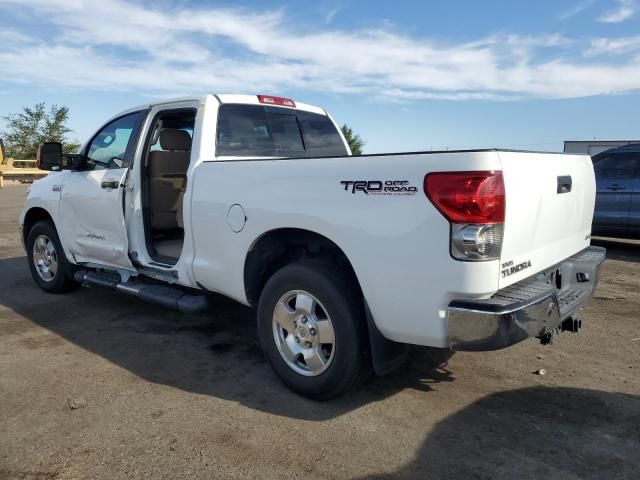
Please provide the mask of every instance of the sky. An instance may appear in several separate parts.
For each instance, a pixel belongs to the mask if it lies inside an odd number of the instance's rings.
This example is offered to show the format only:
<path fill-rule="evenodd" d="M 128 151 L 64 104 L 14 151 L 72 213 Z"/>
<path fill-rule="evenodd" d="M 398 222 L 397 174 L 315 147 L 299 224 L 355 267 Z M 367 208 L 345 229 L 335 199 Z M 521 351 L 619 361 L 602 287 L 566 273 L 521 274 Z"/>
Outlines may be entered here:
<path fill-rule="evenodd" d="M 72 136 L 83 143 L 107 118 L 129 107 L 175 96 L 209 93 L 273 94 L 324 107 L 341 124 L 348 123 L 365 141 L 365 153 L 438 149 L 503 147 L 539 150 L 562 150 L 565 139 L 640 139 L 640 0 L 474 0 L 352 1 L 346 0 L 284 1 L 100 0 L 0 0 L 0 117 L 41 101 L 70 107 Z"/>

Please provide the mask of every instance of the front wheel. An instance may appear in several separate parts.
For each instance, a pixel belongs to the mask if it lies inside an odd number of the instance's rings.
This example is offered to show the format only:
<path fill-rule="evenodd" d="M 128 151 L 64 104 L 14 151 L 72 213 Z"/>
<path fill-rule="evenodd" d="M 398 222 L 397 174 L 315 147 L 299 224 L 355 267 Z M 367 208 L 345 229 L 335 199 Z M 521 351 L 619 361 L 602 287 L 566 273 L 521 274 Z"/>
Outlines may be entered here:
<path fill-rule="evenodd" d="M 360 296 L 350 279 L 324 261 L 306 261 L 285 266 L 269 279 L 261 295 L 258 308 L 258 332 L 263 351 L 279 377 L 293 390 L 305 396 L 316 399 L 327 399 L 338 395 L 362 383 L 370 372 L 366 324 Z"/>
<path fill-rule="evenodd" d="M 40 221 L 31 228 L 28 234 L 26 244 L 27 257 L 32 276 L 39 287 L 47 293 L 62 293 L 72 289 L 78 284 L 73 279 L 73 266 L 67 260 L 55 228 L 50 221 Z"/>

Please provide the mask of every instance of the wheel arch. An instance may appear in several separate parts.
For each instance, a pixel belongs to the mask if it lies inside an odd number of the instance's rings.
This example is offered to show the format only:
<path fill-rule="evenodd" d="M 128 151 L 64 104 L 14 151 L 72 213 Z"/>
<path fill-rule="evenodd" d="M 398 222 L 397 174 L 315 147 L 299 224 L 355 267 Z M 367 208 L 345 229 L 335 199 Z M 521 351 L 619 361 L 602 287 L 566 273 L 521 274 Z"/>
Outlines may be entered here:
<path fill-rule="evenodd" d="M 53 216 L 45 209 L 41 207 L 34 206 L 29 209 L 25 214 L 23 222 L 22 237 L 23 245 L 26 245 L 29 232 L 31 229 L 37 222 L 47 220 L 51 222 L 57 230 Z"/>
<path fill-rule="evenodd" d="M 246 297 L 249 304 L 253 306 L 257 305 L 260 294 L 269 277 L 279 269 L 286 265 L 306 258 L 331 259 L 350 276 L 358 290 L 362 295 L 362 289 L 354 268 L 344 251 L 338 244 L 326 236 L 310 230 L 299 228 L 279 228 L 265 232 L 254 240 L 245 257 L 244 270 L 244 285 Z"/>

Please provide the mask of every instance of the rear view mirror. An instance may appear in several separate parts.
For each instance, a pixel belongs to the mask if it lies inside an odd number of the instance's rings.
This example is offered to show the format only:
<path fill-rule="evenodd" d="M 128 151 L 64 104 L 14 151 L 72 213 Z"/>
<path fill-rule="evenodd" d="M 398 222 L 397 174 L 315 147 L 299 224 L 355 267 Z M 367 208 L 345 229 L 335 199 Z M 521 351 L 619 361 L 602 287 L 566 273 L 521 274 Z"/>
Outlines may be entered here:
<path fill-rule="evenodd" d="M 53 171 L 58 171 L 62 169 L 62 144 L 59 142 L 45 142 L 39 146 L 36 157 L 36 167 L 42 170 Z"/>

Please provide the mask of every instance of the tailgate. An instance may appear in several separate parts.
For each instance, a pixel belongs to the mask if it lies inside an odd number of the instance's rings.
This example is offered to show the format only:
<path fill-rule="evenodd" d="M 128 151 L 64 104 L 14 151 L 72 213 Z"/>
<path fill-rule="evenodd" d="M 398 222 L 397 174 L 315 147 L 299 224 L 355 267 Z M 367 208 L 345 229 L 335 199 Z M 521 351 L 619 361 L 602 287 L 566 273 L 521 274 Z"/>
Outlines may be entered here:
<path fill-rule="evenodd" d="M 590 243 L 590 236 L 595 200 L 595 180 L 591 158 L 586 155 L 576 155 L 498 151 L 502 167 L 505 187 L 506 205 L 504 234 L 500 266 L 500 289 L 552 266 L 587 247 Z"/>

